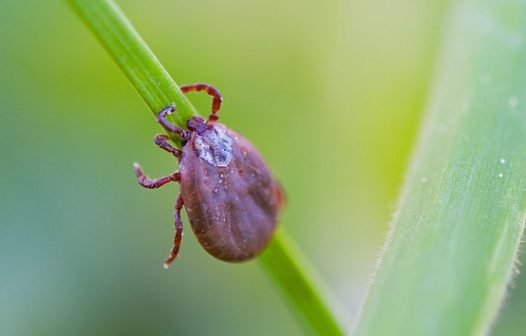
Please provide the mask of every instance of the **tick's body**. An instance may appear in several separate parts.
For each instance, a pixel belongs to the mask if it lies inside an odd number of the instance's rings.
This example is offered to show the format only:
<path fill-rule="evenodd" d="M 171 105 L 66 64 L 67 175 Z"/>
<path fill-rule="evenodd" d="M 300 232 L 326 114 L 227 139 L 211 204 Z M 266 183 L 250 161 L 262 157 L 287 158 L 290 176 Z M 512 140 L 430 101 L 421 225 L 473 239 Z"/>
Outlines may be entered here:
<path fill-rule="evenodd" d="M 226 261 L 241 261 L 253 257 L 261 251 L 269 240 L 277 222 L 281 199 L 281 191 L 256 149 L 247 141 L 239 135 L 225 128 L 221 125 L 215 124 L 211 129 L 207 129 L 201 134 L 194 132 L 185 147 L 179 165 L 181 193 L 192 228 L 202 246 L 213 256 Z"/>
<path fill-rule="evenodd" d="M 207 124 L 201 117 L 193 117 L 187 123 L 188 131 L 166 122 L 165 116 L 175 108 L 169 107 L 159 113 L 158 120 L 167 131 L 179 134 L 184 142 L 182 150 L 175 149 L 167 143 L 168 136 L 158 135 L 155 139 L 156 143 L 179 159 L 179 171 L 169 176 L 154 180 L 150 180 L 143 175 L 140 167 L 136 164 L 136 174 L 141 185 L 148 188 L 157 188 L 171 181 L 179 181 L 181 189 L 176 205 L 176 233 L 173 250 L 165 263 L 166 267 L 176 258 L 182 237 L 182 225 L 180 217 L 180 210 L 184 204 L 193 230 L 203 248 L 216 258 L 226 261 L 235 262 L 247 260 L 257 255 L 268 243 L 275 228 L 283 202 L 283 195 L 280 185 L 273 177 L 261 156 L 254 146 L 240 135 L 215 122 L 222 98 L 215 89 L 204 84 L 181 87 L 183 92 L 205 90 L 214 97 L 212 113 Z"/>

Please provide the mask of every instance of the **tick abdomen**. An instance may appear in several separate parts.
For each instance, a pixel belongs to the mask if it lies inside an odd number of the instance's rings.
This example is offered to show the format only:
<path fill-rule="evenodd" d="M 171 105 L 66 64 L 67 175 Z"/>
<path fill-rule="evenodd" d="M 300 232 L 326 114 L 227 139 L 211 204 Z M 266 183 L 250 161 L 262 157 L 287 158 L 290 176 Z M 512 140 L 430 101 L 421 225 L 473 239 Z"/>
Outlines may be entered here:
<path fill-rule="evenodd" d="M 181 193 L 192 228 L 202 246 L 213 256 L 226 261 L 241 261 L 254 257 L 266 246 L 275 228 L 282 200 L 282 193 L 279 184 L 275 181 L 259 153 L 249 142 L 239 135 L 219 124 L 215 124 L 210 128 L 200 133 L 194 132 L 186 144 L 180 161 Z"/>

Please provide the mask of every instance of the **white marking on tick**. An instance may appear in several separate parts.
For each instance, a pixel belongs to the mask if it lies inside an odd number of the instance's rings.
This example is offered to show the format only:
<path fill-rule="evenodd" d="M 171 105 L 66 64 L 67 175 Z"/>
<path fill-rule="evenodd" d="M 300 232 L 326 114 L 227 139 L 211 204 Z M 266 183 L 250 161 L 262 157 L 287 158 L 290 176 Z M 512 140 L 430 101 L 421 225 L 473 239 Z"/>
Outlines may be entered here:
<path fill-rule="evenodd" d="M 232 139 L 222 127 L 218 126 L 214 126 L 211 130 L 206 130 L 203 134 L 199 135 L 195 138 L 195 150 L 200 158 L 210 164 L 217 167 L 226 167 L 232 161 Z"/>

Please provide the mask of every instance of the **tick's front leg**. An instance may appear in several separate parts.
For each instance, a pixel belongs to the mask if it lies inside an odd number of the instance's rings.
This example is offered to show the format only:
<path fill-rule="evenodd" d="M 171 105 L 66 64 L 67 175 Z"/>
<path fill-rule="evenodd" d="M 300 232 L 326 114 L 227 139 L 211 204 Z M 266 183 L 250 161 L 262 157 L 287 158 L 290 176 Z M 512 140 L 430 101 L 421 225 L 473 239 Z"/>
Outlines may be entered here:
<path fill-rule="evenodd" d="M 150 189 L 155 189 L 161 187 L 169 182 L 174 181 L 176 182 L 180 180 L 180 173 L 176 172 L 168 176 L 166 176 L 156 179 L 151 179 L 144 175 L 140 166 L 138 163 L 134 163 L 135 174 L 137 178 L 139 184 L 144 187 Z"/>
<path fill-rule="evenodd" d="M 197 84 L 184 85 L 180 87 L 180 88 L 183 93 L 192 92 L 206 91 L 209 95 L 213 97 L 212 107 L 211 109 L 211 113 L 209 117 L 208 122 L 213 124 L 215 122 L 219 119 L 218 113 L 220 109 L 223 100 L 222 96 L 219 91 L 212 86 L 204 83 L 195 83 Z"/>
<path fill-rule="evenodd" d="M 179 135 L 182 139 L 188 139 L 189 135 L 187 131 L 180 127 L 176 125 L 169 122 L 166 118 L 167 116 L 176 111 L 175 106 L 171 105 L 169 105 L 162 110 L 158 113 L 157 118 L 158 121 L 164 129 L 170 133 L 174 133 Z"/>
<path fill-rule="evenodd" d="M 172 262 L 177 258 L 178 252 L 180 248 L 183 228 L 182 224 L 181 215 L 181 210 L 184 204 L 183 199 L 180 193 L 179 194 L 176 202 L 175 209 L 175 234 L 173 243 L 174 243 L 173 247 L 168 257 L 164 262 L 163 268 L 167 269 Z"/>
<path fill-rule="evenodd" d="M 174 147 L 168 142 L 170 138 L 166 135 L 163 134 L 159 134 L 155 136 L 154 141 L 157 146 L 158 146 L 162 149 L 174 155 L 176 158 L 180 159 L 182 152 L 182 151 Z"/>

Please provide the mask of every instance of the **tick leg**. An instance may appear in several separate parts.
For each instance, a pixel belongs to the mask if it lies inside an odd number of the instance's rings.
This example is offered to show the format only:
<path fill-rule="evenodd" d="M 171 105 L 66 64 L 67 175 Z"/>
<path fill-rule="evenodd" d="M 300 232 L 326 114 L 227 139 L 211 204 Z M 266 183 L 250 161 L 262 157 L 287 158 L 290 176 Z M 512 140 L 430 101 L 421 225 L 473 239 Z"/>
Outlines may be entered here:
<path fill-rule="evenodd" d="M 181 150 L 177 149 L 171 145 L 168 141 L 170 139 L 167 135 L 161 134 L 159 134 L 155 136 L 154 140 L 155 144 L 159 146 L 162 149 L 172 154 L 177 158 L 180 159 L 182 152 Z"/>
<path fill-rule="evenodd" d="M 168 257 L 164 262 L 163 266 L 166 270 L 172 262 L 176 259 L 180 248 L 182 236 L 183 228 L 181 217 L 181 210 L 184 204 L 183 199 L 180 192 L 176 202 L 175 209 L 175 234 L 173 242 L 173 247 Z"/>
<path fill-rule="evenodd" d="M 168 176 L 166 176 L 156 179 L 151 179 L 144 175 L 140 166 L 138 163 L 134 163 L 135 174 L 137 178 L 139 184 L 144 187 L 150 189 L 154 189 L 159 188 L 171 181 L 176 181 L 176 182 L 180 180 L 180 173 L 176 172 Z"/>
<path fill-rule="evenodd" d="M 173 112 L 177 111 L 176 110 L 175 106 L 171 105 L 170 105 L 161 110 L 157 115 L 157 120 L 166 131 L 177 134 L 183 139 L 187 139 L 189 136 L 188 132 L 182 128 L 177 126 L 177 125 L 171 123 L 165 118 Z"/>
<path fill-rule="evenodd" d="M 186 85 L 179 87 L 183 93 L 192 92 L 206 91 L 209 95 L 213 97 L 212 107 L 211 109 L 211 113 L 208 120 L 209 123 L 213 123 L 219 119 L 218 113 L 223 99 L 219 91 L 212 86 L 204 83 L 198 83 L 194 84 Z"/>

